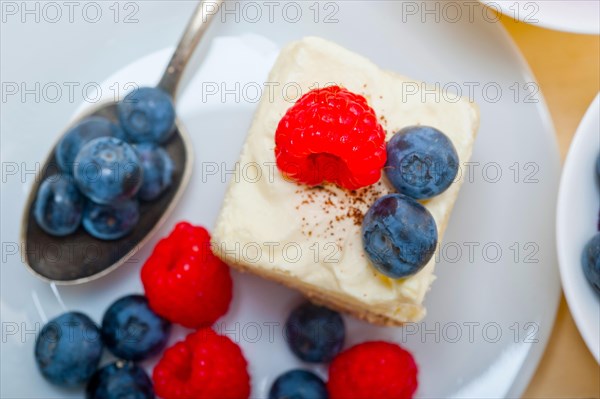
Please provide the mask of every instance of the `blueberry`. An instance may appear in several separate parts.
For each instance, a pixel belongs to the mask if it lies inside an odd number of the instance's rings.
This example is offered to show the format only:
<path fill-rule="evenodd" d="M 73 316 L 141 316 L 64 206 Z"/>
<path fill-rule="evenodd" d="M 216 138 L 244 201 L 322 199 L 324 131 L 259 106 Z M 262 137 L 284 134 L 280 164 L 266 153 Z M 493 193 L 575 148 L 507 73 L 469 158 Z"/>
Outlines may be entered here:
<path fill-rule="evenodd" d="M 164 143 L 174 131 L 175 111 L 171 97 L 163 91 L 157 88 L 144 87 L 137 89 L 130 93 L 118 104 L 117 109 L 120 122 L 130 142 L 140 143 L 145 142 Z"/>
<path fill-rule="evenodd" d="M 86 143 L 96 138 L 108 136 L 124 139 L 124 133 L 120 127 L 106 118 L 97 116 L 92 116 L 83 120 L 68 130 L 58 143 L 55 152 L 56 161 L 63 172 L 73 174 L 73 168 L 77 154 Z"/>
<path fill-rule="evenodd" d="M 35 359 L 39 369 L 44 377 L 52 383 L 63 386 L 75 386 L 85 383 L 96 370 L 102 354 L 103 346 L 99 329 L 89 317 L 81 313 L 75 312 L 67 312 L 49 321 L 42 329 L 36 340 L 35 349 Z"/>
<path fill-rule="evenodd" d="M 152 143 L 141 143 L 134 146 L 140 160 L 143 171 L 143 183 L 138 193 L 138 197 L 143 200 L 148 201 L 154 200 L 161 194 L 171 185 L 174 166 L 172 160 L 167 152 L 162 148 Z"/>
<path fill-rule="evenodd" d="M 33 211 L 36 222 L 45 232 L 55 236 L 64 236 L 73 233 L 80 225 L 84 203 L 84 199 L 77 188 L 73 179 L 68 175 L 54 175 L 45 179 L 41 184 L 38 189 Z"/>
<path fill-rule="evenodd" d="M 431 258 L 435 250 L 438 236 L 435 220 L 426 208 L 414 200 L 401 194 L 389 194 L 376 200 L 364 217 L 362 224 L 363 247 L 376 269 L 387 276 L 393 278 L 400 278 L 409 276 L 416 273 L 424 267 Z"/>
<path fill-rule="evenodd" d="M 139 220 L 139 206 L 136 200 L 128 200 L 110 205 L 99 204 L 89 201 L 86 203 L 83 214 L 83 226 L 88 233 L 96 238 L 104 240 L 112 240 L 120 238 L 129 233 L 135 226 Z"/>
<path fill-rule="evenodd" d="M 286 332 L 288 345 L 294 354 L 303 361 L 316 363 L 329 361 L 340 352 L 343 346 L 345 338 L 345 328 L 343 320 L 340 314 L 325 307 L 318 306 L 309 302 L 306 302 L 292 311 L 286 322 Z"/>
<path fill-rule="evenodd" d="M 598 233 L 585 245 L 582 257 L 582 265 L 584 274 L 589 282 L 597 293 L 600 294 L 600 233 Z"/>
<path fill-rule="evenodd" d="M 328 399 L 328 394 L 325 383 L 315 374 L 307 370 L 295 369 L 284 373 L 275 380 L 269 392 L 268 399 Z"/>
<path fill-rule="evenodd" d="M 119 139 L 103 137 L 88 142 L 79 152 L 75 161 L 75 180 L 81 192 L 94 202 L 102 204 L 107 204 L 131 198 L 138 192 L 143 180 L 143 171 L 137 153 L 129 144 Z"/>
<path fill-rule="evenodd" d="M 92 377 L 89 382 L 86 389 L 86 399 L 151 399 L 155 398 L 153 386 L 149 377 L 143 369 L 131 362 L 125 362 L 120 361 L 106 365 L 98 370 Z"/>
<path fill-rule="evenodd" d="M 117 357 L 128 360 L 137 361 L 145 359 L 160 352 L 165 347 L 170 331 L 170 322 L 153 312 L 150 308 L 146 297 L 142 295 L 131 295 L 120 298 L 109 307 L 104 315 L 102 323 L 102 334 L 106 347 Z"/>
<path fill-rule="evenodd" d="M 433 197 L 445 191 L 454 180 L 458 172 L 459 160 L 457 153 L 452 143 L 445 134 L 434 128 L 425 126 L 411 126 L 403 129 L 396 133 L 387 144 L 387 162 L 384 170 L 391 184 L 401 193 L 416 199 L 425 199 Z"/>

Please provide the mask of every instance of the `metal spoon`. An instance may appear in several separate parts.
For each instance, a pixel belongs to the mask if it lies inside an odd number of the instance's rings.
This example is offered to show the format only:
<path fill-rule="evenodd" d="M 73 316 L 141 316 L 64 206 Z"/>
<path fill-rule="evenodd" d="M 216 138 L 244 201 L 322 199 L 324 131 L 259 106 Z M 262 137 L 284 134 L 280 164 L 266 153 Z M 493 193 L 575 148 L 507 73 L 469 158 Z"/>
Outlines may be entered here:
<path fill-rule="evenodd" d="M 63 237 L 55 237 L 44 232 L 37 224 L 33 215 L 33 207 L 39 186 L 44 179 L 59 172 L 55 162 L 55 150 L 57 142 L 47 157 L 31 189 L 25 208 L 21 227 L 22 257 L 27 268 L 36 276 L 46 281 L 58 284 L 77 284 L 87 282 L 107 274 L 126 262 L 139 248 L 145 244 L 167 218 L 181 197 L 191 175 L 193 160 L 192 142 L 180 120 L 176 120 L 175 132 L 164 147 L 174 161 L 172 186 L 155 201 L 140 203 L 140 219 L 133 231 L 121 239 L 109 241 L 99 240 L 86 233 L 81 226 L 74 234 Z M 169 93 L 175 101 L 177 89 L 185 67 L 223 0 L 211 0 L 200 3 L 195 10 L 177 47 L 157 87 Z M 117 122 L 116 102 L 100 104 L 77 118 L 64 132 L 85 118 L 93 115 L 105 117 Z"/>

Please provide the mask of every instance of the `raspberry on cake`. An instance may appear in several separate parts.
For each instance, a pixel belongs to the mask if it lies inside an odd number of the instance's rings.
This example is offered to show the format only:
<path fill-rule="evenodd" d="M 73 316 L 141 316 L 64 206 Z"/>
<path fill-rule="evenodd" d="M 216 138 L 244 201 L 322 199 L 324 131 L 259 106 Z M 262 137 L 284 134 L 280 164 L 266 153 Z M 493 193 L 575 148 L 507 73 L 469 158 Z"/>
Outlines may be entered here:
<path fill-rule="evenodd" d="M 435 255 L 422 267 L 415 267 L 415 273 L 403 278 L 385 275 L 376 269 L 363 248 L 361 229 L 363 217 L 376 200 L 398 190 L 384 177 L 379 177 L 386 159 L 385 144 L 380 140 L 378 124 L 384 129 L 386 143 L 398 132 L 410 126 L 427 126 L 440 130 L 452 143 L 461 164 L 470 159 L 479 119 L 477 107 L 465 98 L 450 102 L 443 96 L 423 96 L 419 93 L 405 93 L 405 87 L 425 87 L 420 83 L 380 68 L 367 59 L 324 39 L 310 37 L 287 45 L 281 52 L 267 81 L 299 86 L 304 94 L 294 105 L 282 92 L 262 97 L 240 157 L 240 165 L 259 165 L 263 171 L 260 181 L 246 179 L 241 174 L 231 180 L 213 235 L 212 244 L 214 253 L 234 268 L 250 272 L 297 289 L 316 302 L 377 324 L 396 325 L 420 320 L 425 316 L 424 297 L 434 279 Z M 438 240 L 441 240 L 460 187 L 459 181 L 432 191 L 438 195 L 421 202 L 436 223 Z M 366 119 L 356 118 L 354 126 L 359 126 L 359 132 L 349 133 L 333 120 L 347 117 L 349 109 Z M 334 174 L 314 173 L 313 168 L 319 166 L 320 158 L 335 162 Z M 286 163 L 302 165 L 295 172 L 286 170 Z M 350 148 L 344 145 L 355 136 L 360 138 Z M 279 167 L 273 177 L 272 167 L 275 163 Z M 330 105 L 321 107 L 324 97 Z M 323 140 L 322 135 L 331 137 L 331 141 Z M 259 247 L 259 251 L 242 250 Z M 353 152 L 361 153 L 356 159 Z"/>
<path fill-rule="evenodd" d="M 376 183 L 380 178 L 382 168 L 386 160 L 385 133 L 378 121 L 374 111 L 368 104 L 364 97 L 350 92 L 338 86 L 331 86 L 326 88 L 312 90 L 304 95 L 288 110 L 279 123 L 275 135 L 275 152 L 277 167 L 289 177 L 301 183 L 313 186 L 319 185 L 326 181 L 337 184 L 349 190 L 353 190 Z"/>

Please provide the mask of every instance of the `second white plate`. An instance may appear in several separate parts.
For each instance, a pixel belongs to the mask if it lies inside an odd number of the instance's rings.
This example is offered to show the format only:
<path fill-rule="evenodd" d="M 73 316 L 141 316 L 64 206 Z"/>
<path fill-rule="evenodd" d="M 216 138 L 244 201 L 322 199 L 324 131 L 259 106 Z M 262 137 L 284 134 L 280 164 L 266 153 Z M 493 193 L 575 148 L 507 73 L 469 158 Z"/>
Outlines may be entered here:
<path fill-rule="evenodd" d="M 568 153 L 561 179 L 557 210 L 557 226 L 556 235 L 562 285 L 571 312 L 581 334 L 597 362 L 600 363 L 600 296 L 594 291 L 584 275 L 581 262 L 584 245 L 597 233 L 600 204 L 600 188 L 596 172 L 596 162 L 600 152 L 600 93 L 592 102 L 578 128 Z"/>

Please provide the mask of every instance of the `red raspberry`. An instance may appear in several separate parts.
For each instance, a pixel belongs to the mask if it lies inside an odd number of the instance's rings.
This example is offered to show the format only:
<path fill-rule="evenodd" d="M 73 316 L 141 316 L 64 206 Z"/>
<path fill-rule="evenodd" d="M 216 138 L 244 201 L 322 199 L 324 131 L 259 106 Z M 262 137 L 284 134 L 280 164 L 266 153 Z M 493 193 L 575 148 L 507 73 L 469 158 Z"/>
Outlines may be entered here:
<path fill-rule="evenodd" d="M 142 268 L 141 277 L 150 306 L 155 312 L 171 321 L 190 328 L 196 328 L 213 324 L 217 319 L 226 313 L 232 298 L 232 283 L 229 268 L 211 252 L 209 233 L 202 227 L 193 226 L 185 221 L 177 225 L 170 235 L 159 242 Z"/>
<path fill-rule="evenodd" d="M 380 341 L 373 341 L 357 345 L 339 354 L 332 362 L 329 369 L 329 379 L 327 386 L 331 399 L 356 399 L 375 398 L 398 399 L 411 398 L 417 388 L 417 366 L 411 354 L 396 344 Z"/>
<path fill-rule="evenodd" d="M 158 396 L 165 399 L 212 399 L 216 398 L 229 399 L 241 399 L 248 398 L 250 394 L 250 377 L 247 370 L 247 362 L 239 346 L 227 337 L 218 335 L 211 328 L 203 328 L 187 336 L 185 340 L 179 342 L 167 349 L 153 370 L 153 379 L 155 391 Z"/>
<path fill-rule="evenodd" d="M 331 86 L 321 89 L 315 89 L 305 94 L 288 110 L 279 123 L 275 136 L 275 153 L 277 166 L 287 177 L 310 186 L 318 185 L 326 181 L 336 184 L 347 189 L 351 190 L 377 183 L 386 160 L 385 133 L 374 111 L 363 96 L 355 94 L 338 86 Z"/>

